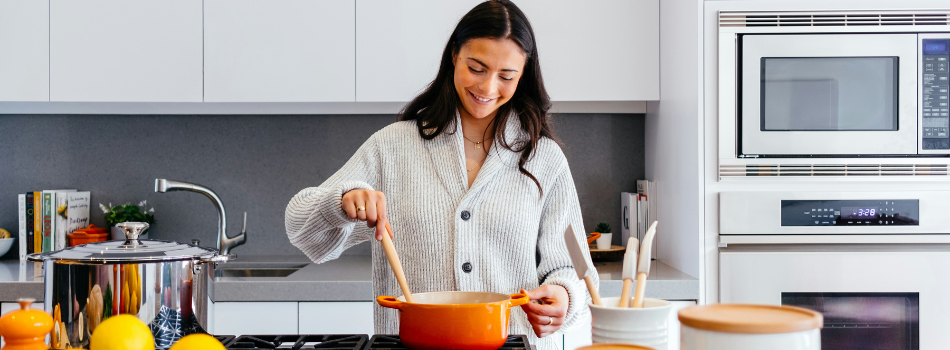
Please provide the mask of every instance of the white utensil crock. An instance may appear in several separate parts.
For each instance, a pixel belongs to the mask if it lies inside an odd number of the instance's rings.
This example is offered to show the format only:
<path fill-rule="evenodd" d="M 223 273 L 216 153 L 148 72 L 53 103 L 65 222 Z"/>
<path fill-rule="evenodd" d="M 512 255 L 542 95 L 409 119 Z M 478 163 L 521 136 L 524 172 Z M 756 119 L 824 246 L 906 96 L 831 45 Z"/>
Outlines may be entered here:
<path fill-rule="evenodd" d="M 644 299 L 643 308 L 618 308 L 620 297 L 601 298 L 604 306 L 589 305 L 592 315 L 592 343 L 615 343 L 639 345 L 659 350 L 668 350 L 668 318 L 671 311 L 671 304 L 664 300 L 648 298 Z"/>

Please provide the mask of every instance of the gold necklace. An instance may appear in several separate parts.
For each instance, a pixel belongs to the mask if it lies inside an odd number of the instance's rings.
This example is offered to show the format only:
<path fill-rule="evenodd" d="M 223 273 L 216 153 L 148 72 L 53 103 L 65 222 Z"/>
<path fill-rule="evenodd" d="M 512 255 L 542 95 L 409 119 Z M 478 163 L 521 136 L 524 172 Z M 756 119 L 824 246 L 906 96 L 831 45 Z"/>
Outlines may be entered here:
<path fill-rule="evenodd" d="M 475 169 L 478 168 L 483 164 L 484 160 L 480 163 L 477 163 L 471 168 L 466 167 L 467 172 L 471 172 Z"/>
<path fill-rule="evenodd" d="M 466 137 L 463 132 L 463 138 L 473 143 L 474 143 L 474 149 L 482 149 L 483 147 L 481 145 L 486 139 L 477 142 Z"/>

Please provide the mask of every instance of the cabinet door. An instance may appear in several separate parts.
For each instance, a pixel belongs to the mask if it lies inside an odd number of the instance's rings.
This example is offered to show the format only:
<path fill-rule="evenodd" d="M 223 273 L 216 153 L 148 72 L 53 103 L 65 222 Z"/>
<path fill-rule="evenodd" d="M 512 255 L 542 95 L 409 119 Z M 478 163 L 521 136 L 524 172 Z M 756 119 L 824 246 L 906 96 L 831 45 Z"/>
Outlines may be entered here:
<path fill-rule="evenodd" d="M 299 302 L 299 328 L 300 334 L 374 334 L 374 325 L 373 302 Z"/>
<path fill-rule="evenodd" d="M 216 302 L 214 313 L 214 334 L 229 335 L 258 335 L 281 334 L 298 334 L 297 302 Z"/>
<path fill-rule="evenodd" d="M 545 86 L 553 101 L 604 101 L 659 100 L 659 0 L 597 0 L 581 2 L 569 0 L 523 0 L 516 2 L 532 24 L 538 44 L 539 56 Z"/>
<path fill-rule="evenodd" d="M 204 62 L 204 102 L 355 102 L 355 0 L 287 0 L 281 1 L 259 0 L 206 0 L 204 12 Z"/>
<path fill-rule="evenodd" d="M 50 101 L 176 102 L 202 102 L 202 0 L 129 1 L 123 0 L 50 0 Z"/>
<path fill-rule="evenodd" d="M 377 0 L 359 0 L 356 4 L 356 101 L 361 102 L 407 102 L 417 95 L 435 78 L 444 48 L 448 39 L 461 17 L 483 0 L 425 0 L 403 1 Z"/>
<path fill-rule="evenodd" d="M 0 101 L 49 101 L 49 3 L 45 1 L 25 0 L 5 0 L 0 3 Z"/>

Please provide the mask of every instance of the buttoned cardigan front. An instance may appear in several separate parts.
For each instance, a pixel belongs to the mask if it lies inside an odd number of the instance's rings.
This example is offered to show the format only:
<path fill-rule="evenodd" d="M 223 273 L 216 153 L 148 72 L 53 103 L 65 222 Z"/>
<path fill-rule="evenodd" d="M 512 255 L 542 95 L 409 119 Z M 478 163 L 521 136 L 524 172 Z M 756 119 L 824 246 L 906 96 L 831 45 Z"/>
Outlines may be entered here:
<path fill-rule="evenodd" d="M 412 293 L 442 291 L 478 291 L 511 294 L 549 284 L 564 286 L 569 295 L 569 306 L 561 331 L 567 331 L 590 317 L 586 304 L 590 298 L 584 282 L 576 275 L 564 241 L 564 231 L 570 223 L 581 240 L 584 230 L 578 198 L 566 158 L 555 141 L 543 137 L 525 167 L 540 181 L 542 193 L 533 181 L 518 170 L 519 154 L 504 148 L 495 142 L 470 189 L 464 161 L 464 142 L 457 115 L 455 123 L 430 141 L 421 137 L 414 121 L 395 122 L 372 135 L 343 167 L 319 186 L 304 189 L 294 196 L 286 208 L 285 225 L 290 241 L 315 262 L 320 263 L 337 258 L 347 248 L 373 238 L 375 230 L 356 220 L 348 218 L 341 208 L 342 195 L 353 189 L 370 189 L 383 192 L 394 235 L 393 243 L 401 260 Z M 402 294 L 379 244 L 372 244 L 373 284 L 376 295 L 398 296 Z M 537 340 L 524 312 L 518 307 L 511 309 L 510 334 L 526 334 L 539 349 L 555 349 L 561 338 L 550 336 Z M 376 334 L 398 334 L 398 311 L 376 305 L 374 310 Z M 508 120 L 504 137 L 511 146 L 528 140 L 513 114 Z"/>

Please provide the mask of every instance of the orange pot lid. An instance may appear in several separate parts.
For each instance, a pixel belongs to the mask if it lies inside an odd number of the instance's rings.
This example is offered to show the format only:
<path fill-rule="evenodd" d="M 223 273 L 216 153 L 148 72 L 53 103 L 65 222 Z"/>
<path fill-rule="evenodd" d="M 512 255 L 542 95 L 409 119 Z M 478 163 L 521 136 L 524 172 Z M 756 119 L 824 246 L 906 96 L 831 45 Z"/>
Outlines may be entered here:
<path fill-rule="evenodd" d="M 655 349 L 643 346 L 625 344 L 597 343 L 599 344 L 593 344 L 589 346 L 585 346 L 577 349 L 578 350 L 653 350 Z"/>
<path fill-rule="evenodd" d="M 823 328 L 823 318 L 820 313 L 799 307 L 744 304 L 712 304 L 708 305 L 689 307 L 678 311 L 678 318 L 681 324 L 697 329 L 731 333 L 764 334 L 787 333 L 805 331 Z"/>

